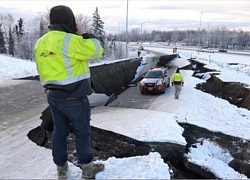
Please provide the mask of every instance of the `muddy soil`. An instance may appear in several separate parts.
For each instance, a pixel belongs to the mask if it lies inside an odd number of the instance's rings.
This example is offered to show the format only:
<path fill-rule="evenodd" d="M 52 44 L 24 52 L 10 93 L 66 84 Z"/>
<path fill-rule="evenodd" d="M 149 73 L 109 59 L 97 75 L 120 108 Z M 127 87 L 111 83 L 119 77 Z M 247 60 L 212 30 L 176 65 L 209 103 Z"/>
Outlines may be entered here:
<path fill-rule="evenodd" d="M 250 88 L 246 84 L 235 82 L 224 82 L 215 76 L 221 72 L 216 72 L 216 70 L 212 69 L 204 68 L 205 64 L 195 61 L 195 59 L 190 59 L 191 65 L 184 68 L 189 69 L 194 71 L 193 77 L 194 76 L 198 78 L 203 78 L 202 73 L 212 72 L 214 73 L 210 73 L 211 77 L 210 79 L 209 79 L 204 83 L 197 84 L 196 88 L 203 91 L 204 92 L 214 95 L 215 97 L 219 97 L 226 100 L 230 103 L 235 105 L 238 107 L 245 108 L 249 110 L 250 110 Z"/>
<path fill-rule="evenodd" d="M 250 110 L 250 89 L 246 88 L 247 87 L 245 84 L 232 82 L 223 82 L 214 75 L 211 75 L 211 78 L 205 83 L 197 84 L 196 88 L 203 91 L 213 95 L 216 97 L 219 97 L 226 100 L 230 103 L 235 105 L 238 107 L 246 108 L 246 109 Z"/>
<path fill-rule="evenodd" d="M 223 134 L 219 132 L 212 132 L 204 128 L 199 127 L 195 125 L 184 123 L 179 123 L 185 130 L 183 134 L 183 135 L 188 143 L 186 148 L 187 152 L 190 145 L 191 146 L 194 144 L 198 143 L 202 143 L 204 139 L 214 142 L 224 148 L 228 150 L 234 159 L 234 160 L 229 163 L 230 168 L 231 167 L 242 174 L 244 174 L 249 177 L 250 177 L 250 166 L 249 162 L 250 158 L 250 141 L 235 137 Z"/>

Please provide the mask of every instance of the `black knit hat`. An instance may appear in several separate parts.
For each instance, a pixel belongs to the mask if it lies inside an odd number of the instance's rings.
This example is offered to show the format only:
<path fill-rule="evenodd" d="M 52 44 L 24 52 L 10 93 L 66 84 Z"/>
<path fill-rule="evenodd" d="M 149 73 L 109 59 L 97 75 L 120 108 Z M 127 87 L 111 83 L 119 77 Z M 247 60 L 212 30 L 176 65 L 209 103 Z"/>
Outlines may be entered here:
<path fill-rule="evenodd" d="M 76 33 L 76 24 L 74 15 L 72 11 L 69 7 L 63 5 L 59 5 L 52 8 L 51 8 L 49 16 L 50 20 L 50 26 L 57 25 L 62 25 L 63 28 L 64 26 L 65 31 L 69 33 Z"/>

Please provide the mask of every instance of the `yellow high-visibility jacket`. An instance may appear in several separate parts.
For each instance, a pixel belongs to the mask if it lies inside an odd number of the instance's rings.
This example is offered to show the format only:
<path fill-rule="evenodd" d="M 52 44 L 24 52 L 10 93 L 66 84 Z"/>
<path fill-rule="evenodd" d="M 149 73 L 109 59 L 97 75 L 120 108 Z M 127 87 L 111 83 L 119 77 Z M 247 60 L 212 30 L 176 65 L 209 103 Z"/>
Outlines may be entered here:
<path fill-rule="evenodd" d="M 65 85 L 70 84 L 81 80 L 90 78 L 90 72 L 89 68 L 88 61 L 97 61 L 102 55 L 103 49 L 98 40 L 94 38 L 84 39 L 83 36 L 73 34 L 60 31 L 50 31 L 39 39 L 36 43 L 34 47 L 35 57 L 38 73 L 40 76 L 40 81 L 43 86 L 48 85 L 46 84 Z"/>
<path fill-rule="evenodd" d="M 184 83 L 184 79 L 181 73 L 174 73 L 171 78 L 171 82 L 175 84 L 176 85 L 180 85 Z"/>

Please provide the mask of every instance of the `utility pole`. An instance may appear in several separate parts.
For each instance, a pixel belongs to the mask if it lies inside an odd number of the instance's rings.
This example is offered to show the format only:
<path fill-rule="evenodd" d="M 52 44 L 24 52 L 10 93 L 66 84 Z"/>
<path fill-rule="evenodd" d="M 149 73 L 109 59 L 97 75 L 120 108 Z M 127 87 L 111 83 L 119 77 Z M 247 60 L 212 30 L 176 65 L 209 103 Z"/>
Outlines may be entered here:
<path fill-rule="evenodd" d="M 145 21 L 147 22 L 142 22 L 141 25 L 141 46 L 142 44 L 143 39 L 142 26 L 144 24 L 149 22 L 151 21 Z"/>
<path fill-rule="evenodd" d="M 199 35 L 199 49 L 200 51 L 201 46 L 201 28 L 202 14 L 204 12 L 201 12 L 200 17 L 200 22 Z M 199 51 L 198 51 L 198 52 L 199 52 Z"/>
<path fill-rule="evenodd" d="M 127 1 L 127 5 L 126 18 L 126 59 L 128 56 L 128 0 Z"/>

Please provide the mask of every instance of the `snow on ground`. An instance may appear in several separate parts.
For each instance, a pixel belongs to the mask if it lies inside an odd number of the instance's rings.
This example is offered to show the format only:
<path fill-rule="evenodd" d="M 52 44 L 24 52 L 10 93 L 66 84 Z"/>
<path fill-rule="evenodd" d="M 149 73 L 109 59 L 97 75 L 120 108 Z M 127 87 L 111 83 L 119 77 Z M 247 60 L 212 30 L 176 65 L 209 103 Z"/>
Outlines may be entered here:
<path fill-rule="evenodd" d="M 105 171 L 102 172 L 96 175 L 96 179 L 170 179 L 170 175 L 168 174 L 169 168 L 167 164 L 163 163 L 163 159 L 161 157 L 159 153 L 149 153 L 149 155 L 147 156 L 139 156 L 128 158 L 118 159 L 113 157 L 108 159 L 107 161 L 102 161 L 100 162 L 105 164 Z"/>
<path fill-rule="evenodd" d="M 14 58 L 9 56 L 1 55 L 0 58 L 0 83 L 7 80 L 14 78 L 20 78 L 26 76 L 24 77 L 35 75 L 38 75 L 36 65 L 31 61 L 22 60 Z"/>
<path fill-rule="evenodd" d="M 202 143 L 197 143 L 196 146 L 198 148 L 191 148 L 190 151 L 192 151 L 188 154 L 184 156 L 196 164 L 198 164 L 204 169 L 208 169 L 213 173 L 218 175 L 217 178 L 220 179 L 247 179 L 247 177 L 237 172 L 232 168 L 227 165 L 233 159 L 229 152 L 225 149 L 221 149 L 217 144 L 214 144 L 206 140 L 202 141 Z M 204 157 L 198 159 L 197 157 Z"/>
<path fill-rule="evenodd" d="M 109 107 L 100 107 L 93 111 L 91 122 L 94 126 L 113 131 L 143 141 L 159 141 L 172 142 L 180 144 L 185 144 L 185 140 L 182 136 L 183 129 L 176 122 L 186 122 L 207 128 L 212 131 L 219 131 L 234 136 L 250 140 L 250 136 L 249 132 L 250 112 L 242 108 L 238 108 L 224 100 L 202 92 L 194 88 L 196 84 L 205 81 L 192 77 L 192 71 L 182 70 L 185 79 L 185 83 L 179 100 L 175 100 L 173 96 L 174 90 L 172 87 L 168 88 L 164 96 L 158 97 L 149 110 L 113 108 Z M 27 132 L 37 126 L 39 115 L 23 124 L 17 125 L 17 127 L 10 128 L 0 132 L 0 144 L 1 148 L 0 157 L 0 179 L 56 179 L 56 168 L 52 161 L 51 150 L 37 146 L 27 138 Z M 156 151 L 146 156 L 141 156 L 126 158 L 118 158 L 112 157 L 107 160 L 102 162 L 106 166 L 105 170 L 96 176 L 97 179 L 170 179 L 169 166 L 163 162 L 163 160 Z M 239 55 L 235 56 L 231 59 L 229 54 L 207 54 L 181 50 L 179 53 L 182 58 L 196 57 L 200 61 L 204 62 L 211 67 L 220 68 L 221 75 L 217 76 L 224 80 L 228 80 L 232 79 L 237 82 L 243 82 L 249 85 L 249 56 L 243 55 Z M 203 145 L 199 144 L 197 149 L 191 149 L 191 152 L 187 154 L 191 161 L 211 170 L 220 178 L 225 179 L 246 179 L 246 176 L 240 174 L 232 169 L 227 165 L 228 161 L 232 158 L 229 153 L 208 141 L 204 141 Z M 35 63 L 28 61 L 20 60 L 6 56 L 0 55 L 0 85 L 10 82 L 9 79 L 34 75 L 37 75 Z M 81 170 L 70 163 L 68 177 L 72 179 L 80 179 L 81 174 Z M 98 97 L 90 96 L 90 101 L 100 100 L 103 96 L 98 95 Z M 239 65 L 229 66 L 227 62 L 239 62 Z M 156 48 L 159 51 L 167 51 L 169 50 Z M 237 79 L 235 73 L 240 74 Z"/>
<path fill-rule="evenodd" d="M 218 131 L 226 134 L 235 136 L 246 139 L 250 139 L 250 134 L 245 132 L 249 132 L 250 128 L 250 111 L 243 108 L 238 108 L 227 101 L 220 98 L 218 98 L 206 93 L 201 93 L 201 91 L 194 88 L 197 84 L 205 81 L 194 77 L 192 77 L 192 71 L 181 70 L 180 72 L 184 75 L 185 82 L 180 95 L 180 101 L 174 100 L 174 88 L 169 88 L 164 95 L 164 99 L 162 96 L 157 98 L 155 102 L 153 102 L 150 108 L 152 110 L 166 112 L 175 114 L 175 116 L 178 122 L 186 122 L 197 125 L 204 128 L 207 128 L 211 131 Z M 172 103 L 166 107 L 165 101 Z"/>
<path fill-rule="evenodd" d="M 91 121 L 91 125 L 99 128 L 111 131 L 145 142 L 170 142 L 186 146 L 186 142 L 182 134 L 184 129 L 177 124 L 173 115 L 174 114 L 169 114 L 164 112 L 160 112 L 147 110 L 141 110 L 125 108 L 107 107 L 103 107 L 99 108 L 94 108 L 91 118 L 94 121 Z M 157 120 L 157 123 L 154 122 Z"/>

